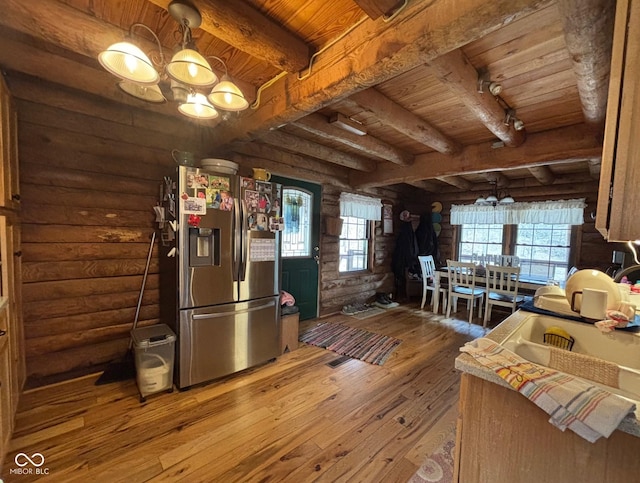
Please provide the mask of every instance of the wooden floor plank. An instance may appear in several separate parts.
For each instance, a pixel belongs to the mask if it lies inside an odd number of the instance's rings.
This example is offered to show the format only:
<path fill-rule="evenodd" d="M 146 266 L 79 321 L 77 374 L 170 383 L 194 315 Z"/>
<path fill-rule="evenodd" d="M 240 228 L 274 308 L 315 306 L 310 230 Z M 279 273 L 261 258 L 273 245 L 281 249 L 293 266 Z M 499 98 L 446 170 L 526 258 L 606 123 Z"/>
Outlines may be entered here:
<path fill-rule="evenodd" d="M 96 375 L 26 392 L 20 403 L 14 438 L 1 475 L 5 482 L 22 481 L 19 475 L 9 475 L 17 452 L 44 454 L 49 473 L 39 481 L 59 481 L 212 482 L 382 481 L 387 482 L 406 481 L 417 469 L 437 439 L 449 429 L 452 414 L 457 414 L 460 375 L 452 368 L 460 345 L 483 334 L 481 326 L 432 314 L 412 302 L 362 321 L 341 314 L 324 319 L 301 322 L 300 332 L 320 322 L 335 322 L 402 339 L 401 343 L 381 367 L 350 358 L 337 365 L 328 365 L 341 355 L 305 344 L 270 363 L 184 391 L 150 396 L 145 404 L 139 404 L 137 388 L 132 380 L 95 387 Z"/>

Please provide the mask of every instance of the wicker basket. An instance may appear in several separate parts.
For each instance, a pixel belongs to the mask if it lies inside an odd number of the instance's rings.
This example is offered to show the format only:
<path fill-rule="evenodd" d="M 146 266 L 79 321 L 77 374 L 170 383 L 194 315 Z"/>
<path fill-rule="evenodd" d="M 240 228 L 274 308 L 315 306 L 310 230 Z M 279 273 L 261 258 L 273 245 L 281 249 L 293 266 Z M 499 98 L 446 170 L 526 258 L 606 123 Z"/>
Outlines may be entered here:
<path fill-rule="evenodd" d="M 325 217 L 325 233 L 330 236 L 340 236 L 341 234 L 343 221 L 341 218 L 333 217 Z"/>

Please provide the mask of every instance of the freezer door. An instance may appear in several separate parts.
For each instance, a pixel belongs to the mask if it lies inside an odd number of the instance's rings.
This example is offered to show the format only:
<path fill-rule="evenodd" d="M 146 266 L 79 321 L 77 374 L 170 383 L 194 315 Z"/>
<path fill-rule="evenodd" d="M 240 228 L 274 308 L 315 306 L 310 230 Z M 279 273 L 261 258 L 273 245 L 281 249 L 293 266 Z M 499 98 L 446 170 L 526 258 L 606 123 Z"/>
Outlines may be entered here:
<path fill-rule="evenodd" d="M 195 206 L 188 203 L 191 199 L 201 197 L 210 205 L 221 190 L 218 186 L 228 187 L 231 194 L 237 187 L 237 176 L 211 173 L 195 168 L 180 167 L 179 171 L 177 196 L 179 213 L 178 248 L 178 273 L 179 309 L 193 308 L 234 302 L 238 300 L 237 275 L 236 224 L 236 211 L 231 203 L 222 210 L 220 203 L 216 204 L 219 208 L 206 207 L 206 214 L 200 214 L 200 221 L 197 227 L 189 224 L 189 211 Z"/>
<path fill-rule="evenodd" d="M 212 307 L 184 310 L 180 311 L 178 352 L 177 363 L 177 385 L 181 388 L 208 381 L 263 363 L 279 355 L 280 326 L 278 296 L 251 301 Z"/>

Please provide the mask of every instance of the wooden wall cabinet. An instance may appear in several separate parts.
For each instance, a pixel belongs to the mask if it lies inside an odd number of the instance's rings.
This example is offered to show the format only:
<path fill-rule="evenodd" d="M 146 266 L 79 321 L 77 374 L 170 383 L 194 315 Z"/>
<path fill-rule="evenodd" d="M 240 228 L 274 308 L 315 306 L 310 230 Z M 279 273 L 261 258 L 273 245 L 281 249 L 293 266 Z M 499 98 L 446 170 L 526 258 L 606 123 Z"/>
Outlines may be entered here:
<path fill-rule="evenodd" d="M 640 0 L 617 0 L 611 69 L 604 141 L 596 219 L 596 228 L 609 241 L 623 241 L 640 239 L 640 216 L 638 212 L 640 205 L 640 62 Z"/>
<path fill-rule="evenodd" d="M 0 162 L 2 169 L 0 177 L 0 473 L 12 433 L 18 402 L 26 377 L 24 337 L 22 321 L 21 282 L 21 242 L 19 216 L 18 164 L 17 151 L 17 127 L 16 116 L 7 87 L 0 77 L 0 137 L 2 144 L 0 151 Z"/>

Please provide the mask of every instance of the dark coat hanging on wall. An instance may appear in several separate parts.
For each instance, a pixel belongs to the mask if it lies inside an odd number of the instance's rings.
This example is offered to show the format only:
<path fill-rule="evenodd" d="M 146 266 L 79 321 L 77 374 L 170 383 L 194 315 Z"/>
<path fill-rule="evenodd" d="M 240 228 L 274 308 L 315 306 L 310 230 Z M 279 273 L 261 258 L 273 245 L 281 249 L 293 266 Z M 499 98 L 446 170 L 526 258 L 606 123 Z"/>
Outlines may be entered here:
<path fill-rule="evenodd" d="M 395 278 L 396 293 L 406 294 L 406 273 L 407 269 L 417 262 L 418 248 L 418 244 L 411 222 L 400 221 L 398 236 L 395 247 L 392 259 L 392 268 Z"/>
<path fill-rule="evenodd" d="M 413 227 L 411 222 L 400 221 L 399 232 L 392 260 L 392 269 L 394 274 L 396 291 L 399 294 L 407 294 L 406 285 L 408 275 L 416 280 L 421 280 L 421 269 L 418 257 L 420 255 L 432 255 L 437 266 L 439 266 L 439 252 L 437 235 L 433 227 L 432 221 L 430 213 L 420 215 L 420 222 L 414 233 Z"/>
<path fill-rule="evenodd" d="M 425 213 L 420 216 L 420 222 L 415 232 L 418 248 L 418 255 L 423 256 L 428 255 L 432 255 L 437 266 L 439 266 L 439 255 L 438 238 L 433 226 L 431 215 L 430 213 Z"/>

